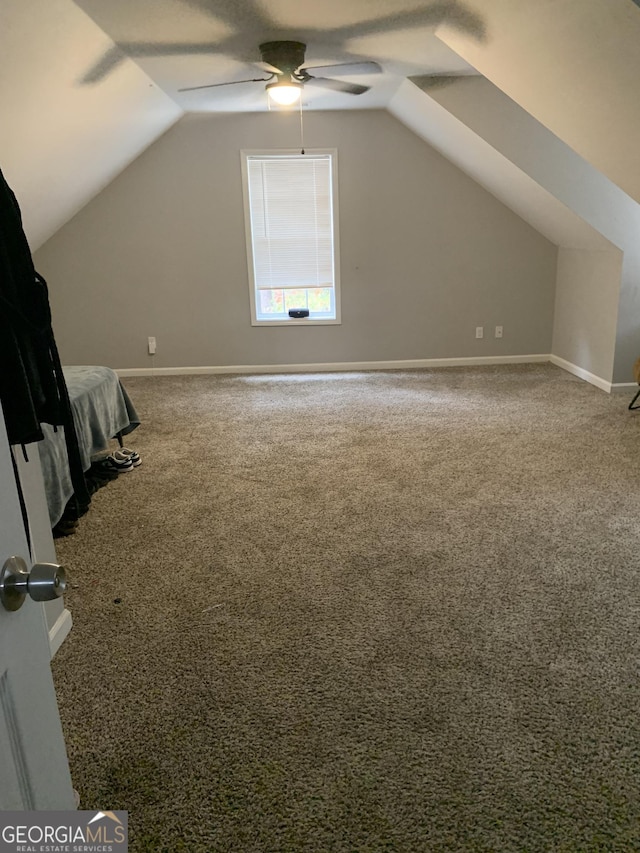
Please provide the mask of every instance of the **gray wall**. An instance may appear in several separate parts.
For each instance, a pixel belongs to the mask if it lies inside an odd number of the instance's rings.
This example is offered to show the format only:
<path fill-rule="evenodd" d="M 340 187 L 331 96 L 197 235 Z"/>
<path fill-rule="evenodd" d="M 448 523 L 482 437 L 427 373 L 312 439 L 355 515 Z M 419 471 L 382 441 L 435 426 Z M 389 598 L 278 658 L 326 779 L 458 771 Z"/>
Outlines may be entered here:
<path fill-rule="evenodd" d="M 279 113 L 184 117 L 35 254 L 36 265 L 49 281 L 55 331 L 65 363 L 101 363 L 117 368 L 152 366 L 146 351 L 147 336 L 155 335 L 159 344 L 153 367 L 284 364 L 529 354 L 551 352 L 557 248 L 383 110 L 305 114 L 305 146 L 338 148 L 342 300 L 342 325 L 264 328 L 250 326 L 240 155 L 241 148 L 295 148 L 299 143 L 299 116 Z M 496 324 L 504 326 L 504 339 L 496 340 L 491 332 Z M 485 339 L 476 341 L 474 332 L 477 325 L 485 325 Z"/>
<path fill-rule="evenodd" d="M 599 377 L 610 377 L 613 373 L 617 320 L 617 306 L 623 257 L 621 251 L 615 249 L 595 251 L 560 248 L 558 260 L 554 328 L 552 350 L 553 354 Z"/>
<path fill-rule="evenodd" d="M 609 180 L 487 80 L 473 77 L 434 91 L 432 97 L 595 229 L 609 241 L 613 252 L 608 261 L 601 260 L 590 274 L 585 298 L 590 300 L 588 312 L 586 302 L 579 311 L 563 313 L 564 330 L 556 323 L 556 340 L 582 340 L 583 361 L 573 362 L 606 380 L 619 383 L 633 381 L 632 369 L 639 352 L 640 325 L 640 205 Z M 618 288 L 612 285 L 611 274 L 618 264 L 616 247 L 623 252 Z M 599 295 L 595 276 L 598 270 L 602 275 Z M 609 321 L 613 312 L 617 312 L 617 322 L 613 329 Z M 613 333 L 613 337 L 607 342 L 602 337 Z M 613 349 L 613 361 L 607 355 Z"/>

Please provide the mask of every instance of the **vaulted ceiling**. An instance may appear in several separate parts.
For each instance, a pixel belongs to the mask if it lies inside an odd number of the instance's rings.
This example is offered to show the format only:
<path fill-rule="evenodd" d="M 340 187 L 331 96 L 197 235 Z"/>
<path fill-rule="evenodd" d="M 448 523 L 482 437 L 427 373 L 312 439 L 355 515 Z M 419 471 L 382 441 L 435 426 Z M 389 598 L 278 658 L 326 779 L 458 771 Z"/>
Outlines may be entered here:
<path fill-rule="evenodd" d="M 307 66 L 374 60 L 383 72 L 354 76 L 331 73 L 332 78 L 371 87 L 357 96 L 314 86 L 304 88 L 303 110 L 386 108 L 411 77 L 428 93 L 431 85 L 446 85 L 448 76 L 482 74 L 634 198 L 640 199 L 640 173 L 637 150 L 640 133 L 640 108 L 635 85 L 640 77 L 640 10 L 633 0 L 394 0 L 296 0 L 4 0 L 0 6 L 0 107 L 4 120 L 0 140 L 0 165 L 20 200 L 29 241 L 35 249 L 186 112 L 265 111 L 268 107 L 263 83 L 245 83 L 186 92 L 178 89 L 264 77 L 258 46 L 268 40 L 294 39 L 307 44 Z"/>

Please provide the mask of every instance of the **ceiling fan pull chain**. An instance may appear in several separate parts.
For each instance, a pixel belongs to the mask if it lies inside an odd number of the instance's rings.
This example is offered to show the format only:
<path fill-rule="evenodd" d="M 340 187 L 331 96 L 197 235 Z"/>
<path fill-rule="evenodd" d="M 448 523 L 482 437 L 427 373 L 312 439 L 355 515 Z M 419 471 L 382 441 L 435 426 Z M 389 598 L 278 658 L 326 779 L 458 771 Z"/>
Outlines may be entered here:
<path fill-rule="evenodd" d="M 302 99 L 301 97 L 299 102 L 300 120 L 301 144 L 301 154 L 303 155 L 305 154 L 304 143 L 303 119 L 303 114 Z"/>

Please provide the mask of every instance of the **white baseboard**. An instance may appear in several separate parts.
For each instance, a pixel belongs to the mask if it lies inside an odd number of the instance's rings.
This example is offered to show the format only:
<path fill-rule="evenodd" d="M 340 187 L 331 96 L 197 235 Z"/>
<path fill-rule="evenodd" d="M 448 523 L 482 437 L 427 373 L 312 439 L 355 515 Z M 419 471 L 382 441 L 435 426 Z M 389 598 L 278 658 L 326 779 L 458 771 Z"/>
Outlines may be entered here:
<path fill-rule="evenodd" d="M 623 383 L 613 383 L 611 389 L 612 392 L 622 392 L 627 393 L 633 389 L 638 390 L 638 383 L 632 382 L 627 382 Z"/>
<path fill-rule="evenodd" d="M 115 369 L 120 377 L 135 376 L 189 375 L 198 374 L 247 374 L 321 372 L 341 372 L 387 370 L 424 369 L 436 367 L 498 365 L 548 362 L 552 357 L 547 354 L 531 354 L 527 355 L 497 356 L 458 358 L 417 359 L 378 361 L 342 362 L 294 364 L 172 367 L 160 368 L 133 368 Z"/>
<path fill-rule="evenodd" d="M 612 383 L 599 377 L 580 367 L 559 357 L 552 354 L 549 359 L 553 364 L 582 379 L 608 393 L 612 391 Z"/>
<path fill-rule="evenodd" d="M 120 377 L 137 376 L 156 376 L 218 374 L 270 374 L 371 371 L 387 370 L 424 369 L 443 367 L 501 365 L 549 362 L 608 393 L 635 387 L 635 383 L 612 383 L 558 356 L 551 354 L 528 354 L 522 355 L 398 360 L 291 364 L 196 366 L 141 368 L 127 368 L 115 369 Z"/>
<path fill-rule="evenodd" d="M 53 658 L 72 628 L 72 617 L 69 609 L 64 609 L 55 623 L 49 630 L 49 636 L 50 652 L 51 658 Z"/>

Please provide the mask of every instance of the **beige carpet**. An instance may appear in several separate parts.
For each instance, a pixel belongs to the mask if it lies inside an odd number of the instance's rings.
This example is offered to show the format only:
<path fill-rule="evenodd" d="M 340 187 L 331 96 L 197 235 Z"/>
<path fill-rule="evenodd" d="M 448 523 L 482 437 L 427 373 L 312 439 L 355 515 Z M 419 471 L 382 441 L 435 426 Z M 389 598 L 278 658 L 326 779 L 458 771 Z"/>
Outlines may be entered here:
<path fill-rule="evenodd" d="M 144 423 L 130 440 L 143 456 L 143 465 L 98 492 L 76 535 L 58 542 L 59 558 L 69 567 L 74 628 L 53 663 L 73 777 L 85 808 L 128 809 L 133 851 L 258 852 L 318 851 L 628 851 L 640 849 L 640 413 L 627 412 L 628 395 L 610 396 L 550 365 L 358 374 L 164 377 L 124 380 Z"/>

